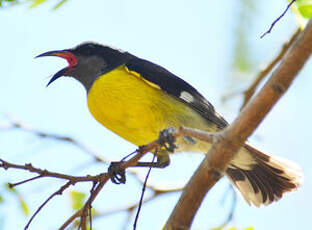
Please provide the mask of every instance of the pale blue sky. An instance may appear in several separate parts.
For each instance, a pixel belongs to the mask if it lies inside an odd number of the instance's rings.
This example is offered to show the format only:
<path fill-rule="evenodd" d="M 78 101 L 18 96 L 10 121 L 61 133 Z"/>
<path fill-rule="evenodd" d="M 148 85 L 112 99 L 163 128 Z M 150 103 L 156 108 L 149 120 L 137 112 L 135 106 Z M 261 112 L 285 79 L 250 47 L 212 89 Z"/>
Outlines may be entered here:
<path fill-rule="evenodd" d="M 102 1 L 93 1 L 90 6 L 83 0 L 69 1 L 57 11 L 51 11 L 53 4 L 46 4 L 30 10 L 24 5 L 0 11 L 1 26 L 0 59 L 0 124 L 6 124 L 6 115 L 34 128 L 48 132 L 67 135 L 76 138 L 108 159 L 118 160 L 134 150 L 134 146 L 121 139 L 97 123 L 87 111 L 85 92 L 82 86 L 72 79 L 61 79 L 52 84 L 49 88 L 45 87 L 51 75 L 66 65 L 64 61 L 56 58 L 33 59 L 37 55 L 47 51 L 72 47 L 84 41 L 94 41 L 114 46 L 160 64 L 189 82 L 211 101 L 226 118 L 231 121 L 236 117 L 240 104 L 239 97 L 222 104 L 220 98 L 228 89 L 234 72 L 231 70 L 233 37 L 235 33 L 233 26 L 237 18 L 236 1 L 198 1 L 165 0 L 151 1 L 138 0 Z M 267 117 L 250 140 L 254 144 L 264 150 L 295 161 L 302 166 L 305 176 L 304 186 L 297 192 L 287 195 L 279 202 L 267 207 L 259 208 L 249 207 L 240 196 L 233 224 L 238 227 L 254 226 L 256 230 L 287 229 L 304 229 L 310 227 L 310 216 L 312 184 L 309 179 L 312 175 L 310 164 L 311 158 L 309 141 L 312 137 L 310 130 L 311 109 L 310 96 L 312 82 L 310 61 L 285 96 Z M 39 167 L 66 173 L 83 174 L 93 174 L 106 170 L 106 166 L 100 165 L 78 168 L 92 160 L 89 156 L 71 145 L 37 138 L 29 134 L 18 131 L 0 131 L 0 157 L 18 163 L 31 162 Z M 296 23 L 290 12 L 274 29 L 272 33 L 263 39 L 258 38 L 285 7 L 285 2 L 281 1 L 266 1 L 253 13 L 256 21 L 250 29 L 248 40 L 252 45 L 251 50 L 253 58 L 259 66 L 250 74 L 250 78 L 280 49 L 281 45 L 295 29 Z M 185 183 L 200 162 L 201 155 L 180 154 L 172 157 L 172 166 L 163 170 L 153 170 L 149 182 L 167 186 Z M 129 175 L 127 184 L 120 186 L 108 184 L 94 203 L 94 207 L 100 211 L 104 211 L 138 201 L 141 189 Z M 206 229 L 218 225 L 227 213 L 228 207 L 222 207 L 218 205 L 228 182 L 224 179 L 209 193 L 198 214 L 193 225 L 193 229 Z M 32 230 L 54 229 L 60 226 L 71 213 L 67 192 L 61 197 L 57 197 L 44 208 L 31 225 Z M 178 199 L 177 193 L 166 197 L 162 197 L 143 207 L 138 229 L 160 229 Z M 60 185 L 52 180 L 42 180 L 17 187 L 24 195 L 32 213 Z M 6 217 L 3 229 L 22 229 L 27 221 L 16 206 L 13 197 L 8 195 L 5 205 L 0 207 L 0 216 Z M 121 229 L 126 218 L 126 214 L 122 213 L 93 222 L 96 229 Z M 30 175 L 13 171 L 1 172 L 0 183 L 18 181 Z M 75 186 L 77 190 L 88 191 L 87 187 Z M 140 174 L 144 175 L 145 171 L 141 169 Z M 132 221 L 127 229 L 132 228 Z"/>

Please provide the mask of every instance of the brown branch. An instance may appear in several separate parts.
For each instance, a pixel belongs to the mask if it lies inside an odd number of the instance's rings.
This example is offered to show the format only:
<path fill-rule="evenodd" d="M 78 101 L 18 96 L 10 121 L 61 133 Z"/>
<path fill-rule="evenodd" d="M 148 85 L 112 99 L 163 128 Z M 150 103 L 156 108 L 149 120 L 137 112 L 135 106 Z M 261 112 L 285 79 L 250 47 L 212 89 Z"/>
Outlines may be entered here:
<path fill-rule="evenodd" d="M 97 184 L 98 183 L 93 183 L 93 185 L 90 191 L 90 196 L 89 198 L 82 209 L 82 212 L 80 218 L 80 225 L 82 230 L 86 230 L 87 228 L 87 222 L 88 210 L 92 211 L 91 210 L 92 206 L 91 206 L 93 201 L 97 195 L 100 191 L 102 189 L 105 183 L 104 182 L 102 187 L 102 184 L 101 183 Z M 90 224 L 92 221 L 90 217 L 90 219 Z"/>
<path fill-rule="evenodd" d="M 312 20 L 310 20 L 305 29 L 298 37 L 278 67 L 273 73 L 269 80 L 254 99 L 247 104 L 233 124 L 218 134 L 217 141 L 212 146 L 205 158 L 185 187 L 179 200 L 169 218 L 164 228 L 168 230 L 177 229 L 189 229 L 196 213 L 205 196 L 212 186 L 222 177 L 227 166 L 230 161 L 235 155 L 245 141 L 253 132 L 279 99 L 286 91 L 311 54 L 312 50 Z"/>
<path fill-rule="evenodd" d="M 100 174 L 96 176 L 72 176 L 70 175 L 53 172 L 47 170 L 43 170 L 35 167 L 30 164 L 21 165 L 17 164 L 10 163 L 1 159 L 0 160 L 0 168 L 4 168 L 5 170 L 12 169 L 16 169 L 25 170 L 30 172 L 39 174 L 41 176 L 37 178 L 37 179 L 45 177 L 51 177 L 55 178 L 68 180 L 76 182 L 84 182 L 97 181 L 101 181 L 103 176 L 107 173 Z M 15 185 L 17 184 L 13 184 L 11 185 Z M 19 184 L 20 182 L 16 183 Z"/>
<path fill-rule="evenodd" d="M 280 61 L 284 56 L 289 48 L 293 43 L 296 39 L 300 33 L 301 29 L 299 27 L 292 36 L 289 41 L 285 43 L 280 51 L 276 57 L 264 68 L 260 71 L 253 82 L 248 89 L 243 92 L 244 96 L 244 99 L 243 104 L 241 107 L 241 109 L 247 104 L 250 99 L 254 94 L 256 89 L 262 81 L 273 69 Z"/>
<path fill-rule="evenodd" d="M 82 209 L 81 209 L 69 218 L 63 225 L 60 229 L 63 229 L 71 223 L 76 217 L 82 216 L 82 220 L 84 220 L 85 211 L 89 206 L 90 208 L 92 203 L 103 187 L 110 178 L 109 173 L 103 173 L 96 176 L 82 176 L 80 177 L 57 173 L 46 170 L 44 170 L 34 167 L 30 164 L 21 165 L 10 163 L 1 159 L 0 160 L 0 168 L 7 170 L 12 168 L 15 169 L 25 170 L 30 172 L 39 174 L 37 179 L 45 177 L 50 177 L 69 180 L 69 182 L 65 185 L 70 184 L 67 186 L 63 186 L 48 198 L 39 208 L 32 217 L 28 224 L 26 226 L 28 229 L 29 224 L 46 203 L 56 195 L 63 192 L 69 185 L 74 184 L 78 182 L 91 182 L 98 183 L 94 189 L 91 193 L 89 198 L 85 204 Z M 145 146 L 140 147 L 137 151 L 137 154 L 129 160 L 121 164 L 120 168 L 123 169 L 136 165 L 137 161 L 146 153 L 160 146 L 158 139 L 150 144 Z M 27 181 L 31 181 L 35 179 L 27 180 L 18 183 L 23 183 Z M 85 225 L 81 226 L 84 228 Z"/>

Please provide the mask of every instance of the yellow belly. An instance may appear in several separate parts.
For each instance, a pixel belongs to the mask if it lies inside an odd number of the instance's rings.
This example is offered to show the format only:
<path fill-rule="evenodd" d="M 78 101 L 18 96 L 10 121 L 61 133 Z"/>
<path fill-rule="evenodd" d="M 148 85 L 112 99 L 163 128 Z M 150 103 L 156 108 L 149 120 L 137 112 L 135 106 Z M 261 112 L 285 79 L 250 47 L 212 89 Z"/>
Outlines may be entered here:
<path fill-rule="evenodd" d="M 120 136 L 136 145 L 144 145 L 158 138 L 159 131 L 169 127 L 178 127 L 182 125 L 195 128 L 203 129 L 207 126 L 207 122 L 197 113 L 183 103 L 143 80 L 143 79 L 128 72 L 125 67 L 121 66 L 115 70 L 103 75 L 96 80 L 88 93 L 88 106 L 91 113 L 95 119 L 106 127 Z"/>

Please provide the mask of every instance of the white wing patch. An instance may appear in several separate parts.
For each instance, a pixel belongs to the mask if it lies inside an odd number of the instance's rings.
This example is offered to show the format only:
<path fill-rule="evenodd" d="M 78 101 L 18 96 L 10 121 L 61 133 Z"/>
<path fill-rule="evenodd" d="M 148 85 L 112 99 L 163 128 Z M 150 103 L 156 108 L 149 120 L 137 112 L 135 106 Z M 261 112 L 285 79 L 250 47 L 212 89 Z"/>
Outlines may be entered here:
<path fill-rule="evenodd" d="M 189 93 L 185 91 L 182 91 L 179 97 L 183 100 L 189 103 L 194 102 L 194 97 Z"/>

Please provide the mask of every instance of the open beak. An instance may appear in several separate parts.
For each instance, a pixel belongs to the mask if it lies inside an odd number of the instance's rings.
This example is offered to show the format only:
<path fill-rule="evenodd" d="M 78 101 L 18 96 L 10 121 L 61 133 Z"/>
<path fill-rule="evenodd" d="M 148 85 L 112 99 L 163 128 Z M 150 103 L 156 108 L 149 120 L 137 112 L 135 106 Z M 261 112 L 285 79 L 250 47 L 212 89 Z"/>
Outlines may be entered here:
<path fill-rule="evenodd" d="M 58 50 L 56 51 L 49 51 L 41 54 L 35 57 L 35 58 L 49 56 L 56 56 L 61 57 L 65 59 L 67 59 L 67 57 L 69 57 L 71 53 L 69 51 L 63 50 Z"/>
<path fill-rule="evenodd" d="M 53 76 L 50 80 L 47 85 L 47 87 L 54 81 L 59 78 L 65 75 L 68 69 L 77 64 L 76 57 L 70 51 L 64 50 L 60 50 L 58 51 L 51 51 L 43 53 L 35 57 L 35 58 L 42 57 L 51 56 L 55 56 L 63 58 L 69 63 L 69 66 L 59 71 L 55 74 Z"/>

